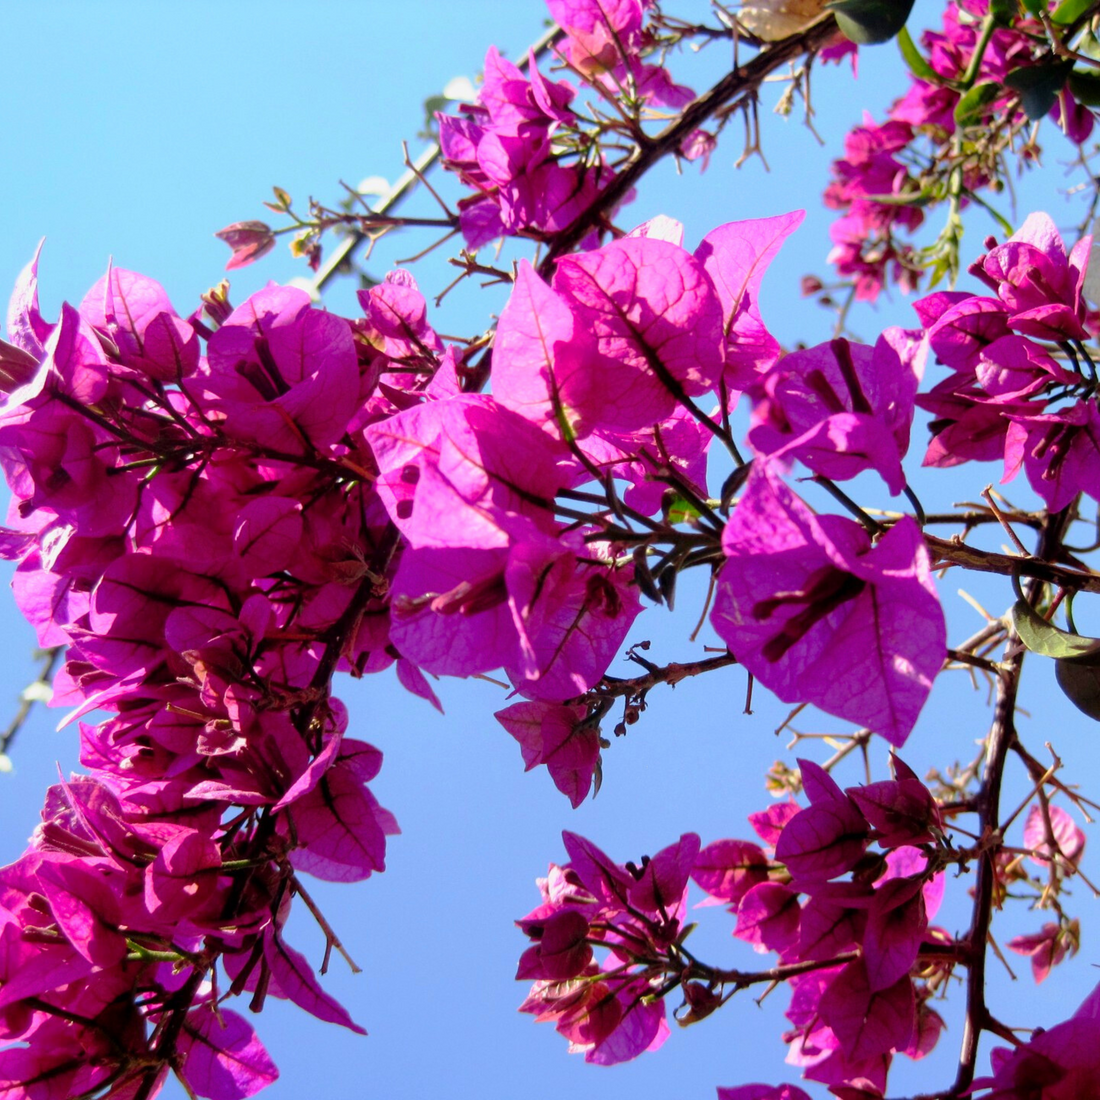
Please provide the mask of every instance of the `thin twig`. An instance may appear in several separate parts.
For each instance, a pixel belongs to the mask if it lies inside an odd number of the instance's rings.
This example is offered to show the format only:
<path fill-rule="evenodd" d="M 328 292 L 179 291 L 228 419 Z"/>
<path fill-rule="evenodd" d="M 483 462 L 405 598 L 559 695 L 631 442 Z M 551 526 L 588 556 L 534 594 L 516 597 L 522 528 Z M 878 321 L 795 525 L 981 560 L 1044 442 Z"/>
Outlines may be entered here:
<path fill-rule="evenodd" d="M 58 661 L 64 651 L 64 647 L 58 646 L 44 651 L 44 659 L 36 680 L 24 690 L 20 697 L 20 705 L 4 733 L 0 738 L 0 755 L 6 755 L 16 737 L 25 723 L 35 704 L 42 700 L 30 690 L 39 685 L 49 686 Z"/>
<path fill-rule="evenodd" d="M 434 166 L 442 153 L 438 142 L 431 142 L 383 196 L 373 206 L 374 215 L 385 215 L 407 197 L 428 170 Z M 348 262 L 357 248 L 367 239 L 368 234 L 358 227 L 335 246 L 312 280 L 312 289 L 319 294 Z M 562 33 L 556 26 L 551 26 L 516 64 L 524 72 L 528 66 L 528 59 L 533 52 L 536 59 L 544 55 Z"/>

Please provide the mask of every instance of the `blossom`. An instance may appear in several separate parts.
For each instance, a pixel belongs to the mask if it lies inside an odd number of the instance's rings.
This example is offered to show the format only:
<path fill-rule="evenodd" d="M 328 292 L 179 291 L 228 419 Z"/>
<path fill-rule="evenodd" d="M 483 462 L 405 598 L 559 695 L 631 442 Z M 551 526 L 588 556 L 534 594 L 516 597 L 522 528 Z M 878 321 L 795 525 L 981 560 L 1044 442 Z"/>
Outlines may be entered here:
<path fill-rule="evenodd" d="M 561 867 L 551 864 L 547 878 L 538 881 L 543 903 L 517 923 L 537 945 L 523 954 L 517 978 L 537 978 L 520 1010 L 535 1015 L 538 1021 L 553 1021 L 559 1033 L 570 1041 L 570 1051 L 584 1052 L 586 1061 L 609 1066 L 658 1048 L 669 1035 L 663 999 L 647 1000 L 650 988 L 644 967 L 647 957 L 662 958 L 681 933 L 689 872 L 699 851 L 699 838 L 691 833 L 642 862 L 642 867 L 615 864 L 600 849 L 582 837 L 568 832 L 562 834 L 571 862 Z M 603 965 L 591 960 L 583 941 L 602 943 L 610 952 Z"/>
<path fill-rule="evenodd" d="M 992 1076 L 975 1080 L 974 1088 L 983 1093 L 981 1100 L 1087 1100 L 1095 1094 L 1096 1075 L 1100 1070 L 1100 986 L 1085 999 L 1070 1019 L 1035 1034 L 1030 1041 L 1013 1049 L 995 1048 L 991 1053 Z"/>
<path fill-rule="evenodd" d="M 798 459 L 815 473 L 843 481 L 870 467 L 880 473 L 894 495 L 906 486 L 900 460 L 907 452 L 916 391 L 923 369 L 923 347 L 913 334 L 891 327 L 879 339 L 873 349 L 840 339 L 783 357 L 759 383 L 763 396 L 755 406 L 749 440 L 755 451 L 779 459 Z"/>
<path fill-rule="evenodd" d="M 903 518 L 875 546 L 857 523 L 838 517 L 816 517 L 767 465 L 755 466 L 722 538 L 727 561 L 720 574 L 712 624 L 742 664 L 785 702 L 810 702 L 835 715 L 869 727 L 897 746 L 903 743 L 912 728 L 945 657 L 945 624 L 930 576 L 928 556 L 915 523 Z"/>

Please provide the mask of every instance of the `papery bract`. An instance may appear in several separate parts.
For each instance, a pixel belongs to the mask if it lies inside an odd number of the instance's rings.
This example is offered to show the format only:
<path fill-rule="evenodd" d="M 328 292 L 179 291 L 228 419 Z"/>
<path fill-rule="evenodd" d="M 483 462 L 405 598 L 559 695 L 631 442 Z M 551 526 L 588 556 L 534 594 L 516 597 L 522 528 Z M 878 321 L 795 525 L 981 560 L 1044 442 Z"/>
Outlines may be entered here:
<path fill-rule="evenodd" d="M 728 903 L 735 907 L 751 888 L 767 879 L 768 863 L 765 853 L 754 843 L 738 840 L 720 840 L 707 845 L 698 855 L 691 873 L 692 879 L 711 896 L 705 904 Z"/>
<path fill-rule="evenodd" d="M 875 1057 L 907 1046 L 912 1033 L 915 1011 L 912 984 L 908 977 L 903 977 L 888 987 L 878 991 L 872 990 L 863 960 L 857 960 L 847 964 L 825 990 L 820 1003 L 821 1018 L 837 1035 L 846 1058 L 856 1061 Z"/>
<path fill-rule="evenodd" d="M 580 322 L 594 334 L 599 352 L 607 362 L 599 373 L 590 373 L 571 387 L 572 402 L 587 423 L 625 430 L 635 429 L 672 414 L 678 394 L 697 396 L 714 388 L 723 370 L 722 308 L 712 284 L 702 265 L 684 250 L 658 239 L 627 237 L 588 255 L 564 257 L 557 266 L 552 288 L 565 298 Z"/>
<path fill-rule="evenodd" d="M 216 1014 L 212 1004 L 207 1003 L 189 1012 L 177 1046 L 182 1059 L 181 1075 L 195 1093 L 210 1100 L 241 1100 L 256 1093 L 277 1079 L 278 1072 L 253 1030 L 243 1018 L 230 1010 L 219 1008 Z"/>
<path fill-rule="evenodd" d="M 600 751 L 598 728 L 584 723 L 586 711 L 584 707 L 538 702 L 521 702 L 497 712 L 495 717 L 520 744 L 527 771 L 540 764 L 545 764 L 557 788 L 568 797 L 574 807 L 578 806 L 588 793 Z"/>
<path fill-rule="evenodd" d="M 166 381 L 177 381 L 193 373 L 199 363 L 199 345 L 195 329 L 177 315 L 163 287 L 156 281 L 140 274 L 111 266 L 106 275 L 89 290 L 80 307 L 81 316 L 115 342 L 123 364 L 151 377 Z"/>
<path fill-rule="evenodd" d="M 1056 805 L 1047 805 L 1045 812 L 1042 805 L 1036 804 L 1029 810 L 1024 829 L 1024 845 L 1032 851 L 1031 858 L 1041 865 L 1049 864 L 1051 855 L 1055 852 L 1074 865 L 1079 859 L 1085 846 L 1086 836 L 1067 811 Z M 1048 834 L 1048 816 L 1050 825 Z"/>
<path fill-rule="evenodd" d="M 772 365 L 780 351 L 779 343 L 766 328 L 759 310 L 759 293 L 764 274 L 788 236 L 800 226 L 805 216 L 804 210 L 775 217 L 728 223 L 708 233 L 694 253 L 712 281 L 722 306 L 727 362 L 724 378 L 730 391 L 746 390 L 766 368 Z"/>
<path fill-rule="evenodd" d="M 402 413 L 368 430 L 367 437 L 380 470 L 378 490 L 389 514 L 411 547 L 466 547 L 480 549 L 506 546 L 510 540 L 508 528 L 515 516 L 525 516 L 545 531 L 551 524 L 546 506 L 567 479 L 555 464 L 561 449 L 528 421 L 486 397 L 471 395 L 426 404 Z"/>
<path fill-rule="evenodd" d="M 196 374 L 196 384 L 208 391 L 211 408 L 224 416 L 227 432 L 295 454 L 334 442 L 344 432 L 351 415 L 359 381 L 356 352 L 349 323 L 313 307 L 308 294 L 295 288 L 273 287 L 256 292 L 232 313 L 209 341 L 207 367 Z"/>
<path fill-rule="evenodd" d="M 1067 954 L 1075 954 L 1078 946 L 1079 928 L 1074 920 L 1065 927 L 1052 922 L 1045 923 L 1039 932 L 1018 936 L 1008 941 L 1006 946 L 1016 953 L 1030 957 L 1032 973 L 1036 984 L 1042 983 L 1049 975 L 1052 968 L 1062 962 Z"/>
<path fill-rule="evenodd" d="M 727 562 L 720 574 L 712 624 L 742 664 L 785 702 L 811 702 L 826 711 L 870 727 L 898 746 L 910 732 L 945 656 L 945 624 L 930 576 L 928 556 L 915 523 L 903 518 L 874 547 L 858 524 L 835 516 L 817 517 L 766 467 L 754 470 L 722 537 Z"/>

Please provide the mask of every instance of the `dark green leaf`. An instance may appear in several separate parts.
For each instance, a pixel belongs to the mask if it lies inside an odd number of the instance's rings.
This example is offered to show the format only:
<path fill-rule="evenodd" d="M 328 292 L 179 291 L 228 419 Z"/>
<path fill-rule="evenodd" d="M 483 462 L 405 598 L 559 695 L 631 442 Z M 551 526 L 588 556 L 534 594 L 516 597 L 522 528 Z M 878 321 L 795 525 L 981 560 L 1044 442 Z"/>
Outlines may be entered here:
<path fill-rule="evenodd" d="M 934 83 L 938 82 L 938 76 L 927 60 L 922 55 L 913 41 L 906 28 L 903 26 L 897 37 L 900 50 L 903 57 L 914 76 L 926 82 Z"/>
<path fill-rule="evenodd" d="M 1086 106 L 1093 107 L 1100 106 L 1100 71 L 1094 70 L 1075 70 L 1070 73 L 1068 83 L 1070 91 L 1076 100 Z"/>
<path fill-rule="evenodd" d="M 1002 86 L 994 82 L 986 82 L 975 85 L 961 98 L 955 109 L 954 116 L 956 123 L 960 126 L 966 126 L 976 124 L 980 122 L 991 104 L 1002 94 Z"/>
<path fill-rule="evenodd" d="M 1024 8 L 1031 14 L 1037 16 L 1048 7 L 1047 0 L 1022 0 Z"/>
<path fill-rule="evenodd" d="M 1019 13 L 1019 8 L 1017 0 L 991 0 L 990 13 L 997 24 L 1003 26 L 1009 26 Z"/>
<path fill-rule="evenodd" d="M 1026 601 L 1020 600 L 1013 606 L 1012 615 L 1013 625 L 1020 639 L 1027 649 L 1041 655 L 1058 659 L 1079 660 L 1100 659 L 1100 639 L 1085 637 L 1062 630 L 1043 618 Z"/>
<path fill-rule="evenodd" d="M 896 36 L 904 26 L 916 0 L 832 0 L 828 5 L 835 13 L 839 29 L 850 40 L 862 45 L 883 43 Z"/>
<path fill-rule="evenodd" d="M 1051 15 L 1052 22 L 1058 25 L 1065 26 L 1073 24 L 1093 6 L 1095 0 L 1063 0 Z"/>
<path fill-rule="evenodd" d="M 1095 720 L 1100 721 L 1100 664 L 1096 661 L 1076 661 L 1063 659 L 1055 661 L 1055 672 L 1057 681 L 1067 698 L 1084 713 Z"/>
<path fill-rule="evenodd" d="M 447 97 L 438 94 L 429 97 L 423 102 L 423 107 L 426 118 L 433 118 L 437 111 L 445 112 L 451 102 Z"/>
<path fill-rule="evenodd" d="M 1064 60 L 1047 62 L 1016 69 L 1005 76 L 1005 85 L 1019 93 L 1021 105 L 1031 121 L 1037 121 L 1045 117 L 1054 105 L 1072 70 L 1073 62 Z"/>

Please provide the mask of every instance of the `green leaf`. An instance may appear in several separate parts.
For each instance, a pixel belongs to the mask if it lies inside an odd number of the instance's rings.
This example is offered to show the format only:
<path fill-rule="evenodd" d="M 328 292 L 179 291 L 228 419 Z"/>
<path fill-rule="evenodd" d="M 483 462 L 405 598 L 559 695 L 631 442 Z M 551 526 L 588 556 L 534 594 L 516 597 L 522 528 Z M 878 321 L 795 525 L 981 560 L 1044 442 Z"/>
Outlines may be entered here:
<path fill-rule="evenodd" d="M 451 102 L 445 95 L 438 94 L 426 98 L 423 104 L 423 109 L 426 117 L 432 118 L 437 111 L 445 111 Z"/>
<path fill-rule="evenodd" d="M 883 43 L 898 35 L 909 17 L 915 0 L 831 0 L 826 6 L 834 11 L 839 29 L 850 40 L 862 45 Z"/>
<path fill-rule="evenodd" d="M 1063 0 L 1051 15 L 1051 21 L 1057 25 L 1064 26 L 1072 25 L 1092 7 L 1095 0 Z"/>
<path fill-rule="evenodd" d="M 1018 600 L 1011 609 L 1014 629 L 1027 649 L 1041 655 L 1062 660 L 1100 660 L 1100 639 L 1091 638 L 1064 631 L 1049 622 L 1040 615 L 1024 600 Z"/>
<path fill-rule="evenodd" d="M 1067 698 L 1084 713 L 1095 720 L 1100 721 L 1100 661 L 1094 660 L 1086 661 L 1061 659 L 1055 662 L 1055 672 L 1057 681 Z"/>
<path fill-rule="evenodd" d="M 1019 13 L 1019 8 L 1017 0 L 991 0 L 990 13 L 997 24 L 1001 26 L 1009 26 Z"/>
<path fill-rule="evenodd" d="M 1093 107 L 1100 106 L 1100 71 L 1092 70 L 1074 70 L 1069 73 L 1068 83 L 1070 91 L 1076 100 L 1086 106 Z"/>
<path fill-rule="evenodd" d="M 974 86 L 961 98 L 955 109 L 954 114 L 956 124 L 963 127 L 979 123 L 989 107 L 1002 93 L 1002 86 L 995 82 L 984 82 Z"/>
<path fill-rule="evenodd" d="M 907 29 L 903 26 L 897 37 L 900 51 L 903 58 L 913 74 L 919 79 L 931 83 L 938 83 L 939 79 L 938 75 L 926 59 L 922 55 L 913 41 Z"/>
<path fill-rule="evenodd" d="M 1064 60 L 1046 62 L 1016 69 L 1006 75 L 1004 82 L 1006 86 L 1019 93 L 1021 105 L 1031 121 L 1038 121 L 1045 117 L 1054 105 L 1073 68 L 1073 62 Z"/>
<path fill-rule="evenodd" d="M 1021 0 L 1024 7 L 1030 14 L 1037 16 L 1048 7 L 1047 0 Z"/>

